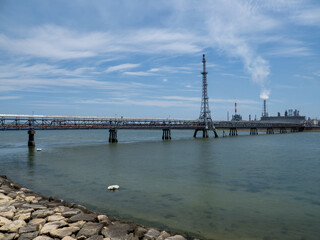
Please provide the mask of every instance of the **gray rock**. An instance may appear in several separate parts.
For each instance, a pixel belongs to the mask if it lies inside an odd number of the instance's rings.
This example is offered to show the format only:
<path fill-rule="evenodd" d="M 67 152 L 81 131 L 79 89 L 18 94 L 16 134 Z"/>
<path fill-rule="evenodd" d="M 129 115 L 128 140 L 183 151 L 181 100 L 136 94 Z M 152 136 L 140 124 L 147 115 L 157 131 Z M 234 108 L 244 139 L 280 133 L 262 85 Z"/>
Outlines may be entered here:
<path fill-rule="evenodd" d="M 26 233 L 21 234 L 19 238 L 17 239 L 20 240 L 30 240 L 34 239 L 38 236 L 39 232 L 37 230 L 36 232 L 32 232 Z"/>
<path fill-rule="evenodd" d="M 68 225 L 65 221 L 62 220 L 62 221 L 51 222 L 47 223 L 41 228 L 40 233 L 42 234 L 46 234 L 60 227 L 62 227 Z"/>
<path fill-rule="evenodd" d="M 22 227 L 26 226 L 26 222 L 22 220 L 16 220 L 10 223 L 6 224 L 0 228 L 0 231 L 9 232 L 18 232 L 18 229 Z"/>
<path fill-rule="evenodd" d="M 77 221 L 79 222 L 70 223 L 69 226 L 72 227 L 79 227 L 81 229 L 86 222 L 84 221 Z"/>
<path fill-rule="evenodd" d="M 81 213 L 78 214 L 71 217 L 71 219 L 70 217 L 68 221 L 71 222 L 86 221 L 95 221 L 95 220 L 97 216 L 96 214 L 86 214 L 81 212 Z"/>
<path fill-rule="evenodd" d="M 166 238 L 166 240 L 185 240 L 187 239 L 180 235 L 176 235 L 171 237 Z"/>
<path fill-rule="evenodd" d="M 3 240 L 9 240 L 16 239 L 18 235 L 17 233 L 4 234 L 0 233 L 0 239 Z"/>
<path fill-rule="evenodd" d="M 29 203 L 21 205 L 26 208 L 29 208 L 37 210 L 41 209 L 45 209 L 48 207 L 38 204 L 30 204 Z"/>
<path fill-rule="evenodd" d="M 126 240 L 130 239 L 129 234 L 129 233 L 133 232 L 133 228 L 129 224 L 125 224 L 117 222 L 104 228 L 101 232 L 106 238 L 110 238 L 113 240 Z"/>
<path fill-rule="evenodd" d="M 25 233 L 34 232 L 39 230 L 39 226 L 37 225 L 28 225 L 24 227 L 22 227 L 20 228 L 18 232 L 19 232 L 19 234 Z"/>
<path fill-rule="evenodd" d="M 62 238 L 66 236 L 70 236 L 71 234 L 80 230 L 78 227 L 66 227 L 58 229 L 57 229 L 50 231 L 50 235 L 53 237 L 57 237 Z"/>
<path fill-rule="evenodd" d="M 65 211 L 61 213 L 63 215 L 61 216 L 67 217 L 68 217 L 68 218 L 78 214 L 82 212 L 81 210 L 77 209 L 73 209 L 71 210 Z"/>
<path fill-rule="evenodd" d="M 110 219 L 105 215 L 98 215 L 97 218 L 99 222 L 104 224 L 105 225 L 110 225 L 111 223 Z"/>
<path fill-rule="evenodd" d="M 145 234 L 143 239 L 148 240 L 155 240 L 158 236 L 159 238 L 160 232 L 158 230 L 154 229 L 149 229 L 146 234 Z"/>
<path fill-rule="evenodd" d="M 1 207 L 0 210 L 0 216 L 10 219 L 13 219 L 14 215 L 16 211 L 16 208 L 13 206 L 5 206 L 6 204 L 2 205 L 4 206 L 6 207 Z M 2 204 L 0 202 L 0 207 Z"/>
<path fill-rule="evenodd" d="M 29 212 L 25 213 L 16 213 L 16 214 L 13 218 L 13 220 L 29 220 L 31 216 L 31 213 Z"/>
<path fill-rule="evenodd" d="M 0 216 L 0 227 L 4 225 L 12 222 L 12 221 L 4 217 Z"/>
<path fill-rule="evenodd" d="M 37 218 L 33 219 L 29 221 L 29 225 L 41 225 L 39 224 L 43 225 L 46 221 L 46 219 L 40 218 Z"/>
<path fill-rule="evenodd" d="M 96 235 L 92 236 L 86 239 L 89 240 L 103 240 L 103 236 L 101 235 Z"/>
<path fill-rule="evenodd" d="M 35 240 L 53 240 L 53 239 L 47 236 L 39 236 L 34 239 Z"/>
<path fill-rule="evenodd" d="M 171 236 L 170 235 L 170 234 L 165 231 L 162 231 L 158 237 L 157 236 L 157 240 L 163 240 Z"/>
<path fill-rule="evenodd" d="M 76 239 L 70 236 L 65 236 L 67 237 L 62 238 L 62 240 L 76 240 Z"/>
<path fill-rule="evenodd" d="M 51 210 L 47 209 L 39 209 L 41 210 L 36 210 L 36 211 L 32 213 L 32 217 L 35 218 L 44 218 L 50 215 L 52 215 L 55 213 Z"/>
<path fill-rule="evenodd" d="M 49 216 L 47 219 L 48 222 L 52 222 L 56 221 L 65 220 L 65 217 L 64 217 L 60 215 L 51 215 L 53 216 Z"/>
<path fill-rule="evenodd" d="M 84 224 L 80 231 L 78 232 L 77 237 L 82 235 L 88 237 L 90 237 L 94 235 L 98 235 L 100 232 L 103 226 L 102 224 L 98 223 L 93 223 L 89 222 L 85 224 Z"/>
<path fill-rule="evenodd" d="M 62 205 L 59 206 L 55 208 L 54 209 L 55 214 L 56 213 L 60 213 L 72 210 L 71 208 L 64 206 L 60 206 Z"/>
<path fill-rule="evenodd" d="M 146 229 L 142 227 L 137 227 L 135 230 L 135 236 L 139 237 L 137 238 L 141 238 L 147 233 L 147 229 Z"/>

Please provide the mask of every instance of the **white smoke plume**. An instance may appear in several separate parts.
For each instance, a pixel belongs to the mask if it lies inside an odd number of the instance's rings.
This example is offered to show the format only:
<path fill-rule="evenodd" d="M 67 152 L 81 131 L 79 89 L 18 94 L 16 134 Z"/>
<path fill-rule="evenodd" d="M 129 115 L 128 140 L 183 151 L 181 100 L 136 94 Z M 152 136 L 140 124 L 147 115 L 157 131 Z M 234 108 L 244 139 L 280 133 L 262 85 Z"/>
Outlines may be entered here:
<path fill-rule="evenodd" d="M 257 8 L 250 4 L 250 2 L 234 0 L 221 1 L 208 1 L 207 4 L 208 8 L 203 11 L 206 16 L 206 25 L 208 29 L 210 43 L 216 48 L 230 56 L 239 58 L 243 61 L 245 69 L 251 76 L 252 81 L 256 83 L 260 86 L 260 98 L 264 99 L 268 99 L 271 91 L 267 88 L 268 76 L 270 73 L 270 67 L 268 61 L 255 52 L 256 45 L 251 41 L 259 32 L 267 31 L 277 25 L 277 22 L 266 16 Z"/>

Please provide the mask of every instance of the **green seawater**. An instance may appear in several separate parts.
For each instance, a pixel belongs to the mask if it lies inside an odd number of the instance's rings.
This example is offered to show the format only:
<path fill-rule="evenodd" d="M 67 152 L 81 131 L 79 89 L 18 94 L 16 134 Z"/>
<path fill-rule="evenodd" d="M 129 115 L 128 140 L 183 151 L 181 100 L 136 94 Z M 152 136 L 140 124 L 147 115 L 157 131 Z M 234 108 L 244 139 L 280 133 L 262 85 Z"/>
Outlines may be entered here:
<path fill-rule="evenodd" d="M 108 144 L 108 130 L 61 130 L 59 131 L 37 131 L 35 137 L 37 148 L 42 148 L 41 152 L 27 149 L 27 131 L 4 131 L 0 133 L 0 174 L 6 175 L 12 180 L 47 196 L 53 196 L 84 205 L 95 211 L 102 212 L 114 217 L 152 227 L 174 230 L 178 232 L 208 239 L 253 239 L 270 240 L 278 239 L 299 240 L 320 239 L 320 133 L 295 133 L 251 136 L 245 132 L 240 132 L 241 136 L 220 138 L 193 139 L 193 131 L 172 131 L 172 141 L 161 141 L 162 131 L 152 131 L 118 130 L 119 144 Z M 119 184 L 121 190 L 113 192 L 107 190 L 108 185 Z"/>

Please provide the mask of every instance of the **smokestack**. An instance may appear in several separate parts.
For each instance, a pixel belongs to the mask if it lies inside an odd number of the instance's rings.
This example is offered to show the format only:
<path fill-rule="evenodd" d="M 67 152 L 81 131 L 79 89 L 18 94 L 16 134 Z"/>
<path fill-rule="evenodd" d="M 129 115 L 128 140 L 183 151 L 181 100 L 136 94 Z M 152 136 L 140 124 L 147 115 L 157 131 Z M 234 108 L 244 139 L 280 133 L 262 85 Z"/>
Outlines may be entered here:
<path fill-rule="evenodd" d="M 263 108 L 263 116 L 266 117 L 267 117 L 266 103 L 266 99 L 264 99 Z"/>
<path fill-rule="evenodd" d="M 237 114 L 237 103 L 235 103 L 235 114 Z"/>

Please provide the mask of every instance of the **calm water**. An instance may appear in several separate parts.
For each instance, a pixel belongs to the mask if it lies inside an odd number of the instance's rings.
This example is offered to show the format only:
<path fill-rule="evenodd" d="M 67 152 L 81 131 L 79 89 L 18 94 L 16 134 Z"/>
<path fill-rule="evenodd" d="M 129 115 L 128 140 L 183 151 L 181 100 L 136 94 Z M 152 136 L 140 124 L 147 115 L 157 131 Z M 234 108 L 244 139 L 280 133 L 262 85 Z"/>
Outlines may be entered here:
<path fill-rule="evenodd" d="M 191 131 L 172 131 L 173 141 L 161 141 L 162 131 L 119 131 L 118 135 L 120 143 L 116 144 L 107 144 L 108 133 L 103 130 L 74 130 L 72 131 L 37 131 L 35 136 L 37 147 L 42 148 L 42 152 L 29 151 L 27 147 L 27 131 L 15 132 L 0 132 L 0 174 L 5 174 L 14 181 L 46 195 L 51 195 L 85 205 L 94 210 L 149 226 L 166 228 L 210 239 L 295 239 L 299 240 L 320 239 L 320 133 L 304 133 L 230 137 L 215 139 L 193 139 Z M 107 185 L 120 184 L 120 190 L 116 192 L 107 192 Z"/>

